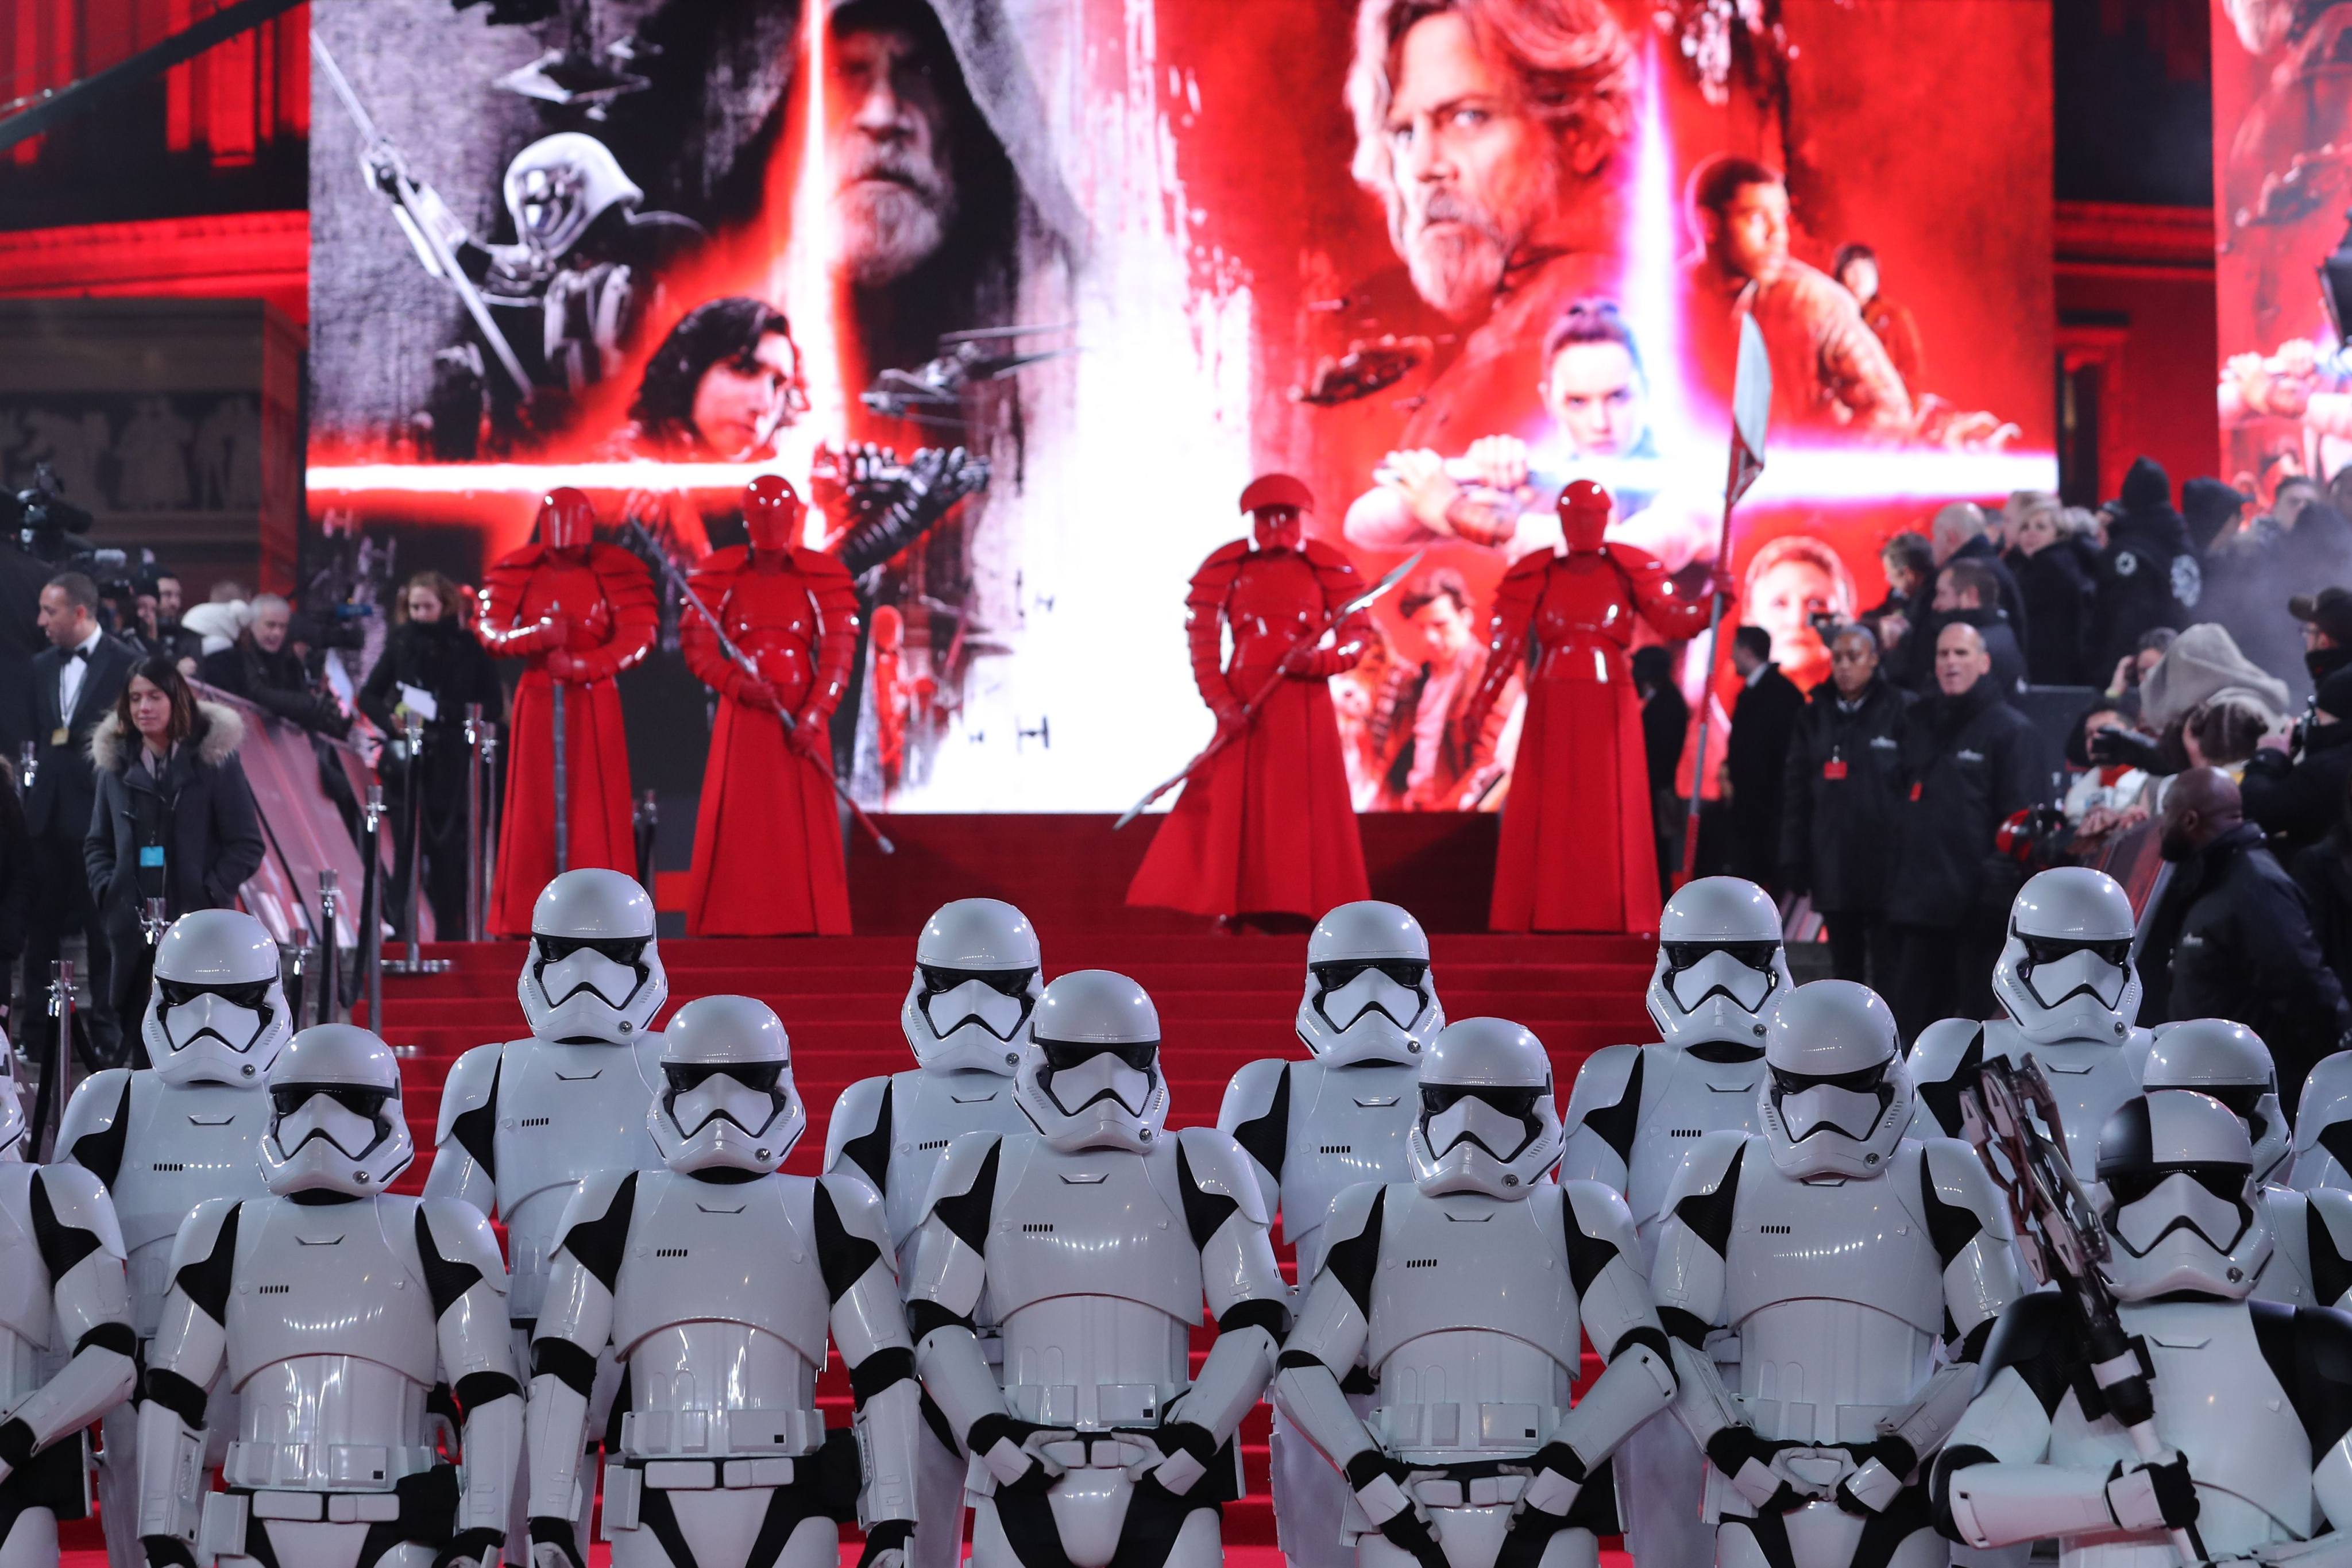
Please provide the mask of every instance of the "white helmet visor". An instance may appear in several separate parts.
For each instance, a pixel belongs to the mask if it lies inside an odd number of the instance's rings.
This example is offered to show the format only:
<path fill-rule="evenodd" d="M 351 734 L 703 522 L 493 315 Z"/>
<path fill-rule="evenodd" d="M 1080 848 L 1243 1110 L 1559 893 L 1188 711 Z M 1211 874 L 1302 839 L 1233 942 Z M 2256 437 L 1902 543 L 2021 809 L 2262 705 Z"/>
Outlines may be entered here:
<path fill-rule="evenodd" d="M 384 1109 L 393 1098 L 388 1090 L 340 1085 L 296 1085 L 273 1086 L 270 1092 L 275 1118 L 273 1136 L 282 1158 L 291 1163 L 307 1144 L 322 1140 L 345 1158 L 357 1162 L 369 1154 L 394 1131 Z"/>
<path fill-rule="evenodd" d="M 2042 938 L 2016 933 L 2026 956 L 2016 967 L 2019 981 L 2043 1009 L 2055 1009 L 2076 997 L 2088 997 L 2106 1010 L 2119 1009 L 2130 977 L 2128 940 L 2084 942 L 2074 939 Z"/>
<path fill-rule="evenodd" d="M 238 984 L 204 984 L 157 978 L 162 1001 L 157 1015 L 171 1050 L 175 1053 L 194 1048 L 202 1041 L 215 1041 L 230 1052 L 244 1056 L 258 1042 L 272 1021 L 268 1003 L 271 984 L 268 979 Z"/>
<path fill-rule="evenodd" d="M 1031 992 L 1035 970 L 965 971 L 919 964 L 921 985 L 919 1006 L 935 1037 L 944 1038 L 967 1025 L 978 1026 L 1000 1041 L 1011 1043 L 1030 1016 L 1035 1000 Z"/>
<path fill-rule="evenodd" d="M 1838 1075 L 1817 1077 L 1774 1068 L 1771 1073 L 1773 1098 L 1791 1143 L 1800 1143 L 1820 1132 L 1838 1133 L 1857 1142 L 1868 1140 L 1891 1103 L 1895 1090 L 1888 1077 L 1888 1062 Z"/>
<path fill-rule="evenodd" d="M 679 1132 L 690 1140 L 715 1122 L 727 1121 L 752 1137 L 761 1136 L 791 1103 L 780 1087 L 784 1064 L 773 1061 L 754 1063 L 663 1065 L 668 1087 L 668 1111 Z"/>
<path fill-rule="evenodd" d="M 582 938 L 542 934 L 535 935 L 537 981 L 551 1007 L 560 1007 L 577 994 L 589 993 L 614 1010 L 624 1010 L 649 977 L 650 968 L 642 961 L 647 938 Z"/>
<path fill-rule="evenodd" d="M 2232 1253 L 2254 1220 L 2245 1197 L 2252 1168 L 2234 1164 L 2199 1165 L 2144 1167 L 2107 1177 L 2108 1193 L 2113 1204 L 2105 1222 L 2117 1245 L 2134 1258 L 2147 1258 L 2166 1237 L 2179 1231 L 2190 1231 L 2225 1258 Z"/>
<path fill-rule="evenodd" d="M 1661 944 L 1666 965 L 1664 988 L 1682 1013 L 1690 1014 L 1718 994 L 1748 1014 L 1759 1012 L 1777 984 L 1776 962 L 1781 950 L 1779 942 L 1765 941 L 1738 942 L 1671 942 Z"/>
<path fill-rule="evenodd" d="M 1065 1115 L 1075 1116 L 1097 1102 L 1110 1100 L 1129 1116 L 1142 1116 L 1151 1097 L 1158 1045 L 1152 1041 L 1117 1043 L 1038 1041 L 1046 1064 L 1038 1079 L 1046 1095 Z"/>
<path fill-rule="evenodd" d="M 1536 1108 L 1539 1098 L 1549 1093 L 1548 1088 L 1506 1088 L 1423 1084 L 1421 1089 L 1423 1138 L 1433 1157 L 1441 1161 L 1460 1144 L 1472 1143 L 1507 1165 L 1544 1130 Z"/>
<path fill-rule="evenodd" d="M 1318 991 L 1314 1005 L 1326 1022 L 1335 1030 L 1343 1032 L 1370 1013 L 1381 1013 L 1400 1029 L 1411 1029 L 1427 1010 L 1430 999 L 1427 984 L 1428 963 L 1420 960 L 1391 959 L 1333 962 L 1310 965 Z"/>

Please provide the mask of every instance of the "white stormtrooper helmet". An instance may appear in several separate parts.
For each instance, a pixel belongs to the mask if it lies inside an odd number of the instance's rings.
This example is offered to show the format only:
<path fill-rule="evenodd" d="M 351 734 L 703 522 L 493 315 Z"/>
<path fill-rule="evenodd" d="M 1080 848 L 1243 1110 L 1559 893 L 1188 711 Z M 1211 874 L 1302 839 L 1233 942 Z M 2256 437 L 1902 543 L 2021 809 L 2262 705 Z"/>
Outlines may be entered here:
<path fill-rule="evenodd" d="M 1046 987 L 1032 1018 L 1031 1040 L 1014 1079 L 1014 1100 L 1050 1145 L 1066 1151 L 1108 1147 L 1142 1152 L 1157 1141 L 1165 1123 L 1169 1099 L 1166 1080 L 1159 1067 L 1160 1026 L 1156 1009 L 1142 987 L 1124 975 L 1103 970 L 1080 970 L 1063 975 Z"/>
<path fill-rule="evenodd" d="M 806 1129 L 807 1114 L 791 1076 L 789 1039 L 773 1010 L 752 997 L 719 994 L 698 998 L 681 1006 L 664 1033 L 660 1064 L 666 1081 L 647 1114 L 650 1135 L 669 1169 L 684 1174 L 723 1170 L 763 1175 L 778 1170 Z"/>
<path fill-rule="evenodd" d="M 414 1142 L 403 1108 L 399 1068 L 393 1052 L 377 1036 L 356 1026 L 327 1023 L 298 1033 L 275 1060 L 265 1079 L 273 1103 L 271 1124 L 258 1149 L 266 1186 L 281 1197 L 310 1191 L 365 1197 L 387 1189 L 414 1159 Z"/>
<path fill-rule="evenodd" d="M 522 1010 L 535 1037 L 570 1043 L 624 1043 L 646 1029 L 668 996 L 656 937 L 655 909 L 640 885 L 625 874 L 606 868 L 581 868 L 560 874 L 545 887 L 533 907 L 532 937 L 517 988 Z"/>
<path fill-rule="evenodd" d="M 644 200 L 644 191 L 626 176 L 612 152 L 593 135 L 567 131 L 545 137 L 526 147 L 512 159 L 503 179 L 503 195 L 519 238 L 536 257 L 551 263 L 566 255 L 604 212 L 616 205 L 633 209 Z"/>
<path fill-rule="evenodd" d="M 28 1152 L 25 1145 L 27 1123 L 17 1090 L 17 1083 L 14 1074 L 14 1053 L 4 1042 L 0 1042 L 0 1163 L 24 1160 Z"/>
<path fill-rule="evenodd" d="M 1796 987 L 1776 1005 L 1766 1021 L 1767 1077 L 1759 1094 L 1759 1114 L 1769 1153 L 1778 1168 L 1800 1179 L 1824 1176 L 1869 1176 L 1882 1172 L 1912 1118 L 1914 1095 L 1911 1076 L 1899 1056 L 1897 1033 L 1890 1010 L 1877 994 L 1861 984 L 1824 979 Z"/>
<path fill-rule="evenodd" d="M 2159 1026 L 2143 1068 L 2141 1080 L 2144 1090 L 2190 1089 L 2219 1100 L 2244 1124 L 2252 1148 L 2254 1177 L 2261 1185 L 2283 1180 L 2285 1165 L 2293 1154 L 2292 1130 L 2280 1100 L 2273 1060 L 2264 1042 L 2251 1029 L 2230 1020 L 2212 1018 L 2182 1021 Z"/>
<path fill-rule="evenodd" d="M 2143 988 L 2129 954 L 2136 924 L 2128 897 L 2115 879 L 2087 867 L 2066 867 L 2042 871 L 2027 881 L 2013 901 L 2008 938 L 1995 967 L 1992 988 L 2002 1007 L 2030 1041 L 2040 1044 L 2095 1038 L 2121 1043 L 2129 1037 L 2140 1006 Z"/>
<path fill-rule="evenodd" d="M 1421 1191 L 1433 1194 L 1472 1192 L 1500 1198 L 1524 1198 L 1555 1169 L 1564 1151 L 1564 1133 L 1555 1100 L 1550 1058 L 1536 1037 L 1516 1023 L 1490 1016 L 1460 1020 L 1446 1026 L 1423 1056 L 1418 1070 L 1420 1110 L 1408 1138 L 1408 1152 L 1414 1180 Z"/>
<path fill-rule="evenodd" d="M 2182 1290 L 2242 1300 L 2250 1294 L 2274 1245 L 2246 1130 L 2229 1108 L 2204 1093 L 2166 1089 L 2127 1101 L 2110 1118 L 2102 1132 L 2092 1197 L 2109 1240 L 2109 1256 L 2098 1267 L 2119 1300 L 2140 1300 Z"/>
<path fill-rule="evenodd" d="M 214 910 L 193 911 L 173 921 L 157 943 L 151 994 L 142 1026 L 142 1037 L 157 1078 L 169 1085 L 213 1082 L 257 1088 L 293 1032 L 293 1016 L 281 985 L 278 947 L 257 919 L 240 911 Z"/>
<path fill-rule="evenodd" d="M 1795 988 L 1783 952 L 1780 917 L 1772 898 L 1755 883 L 1731 877 L 1706 877 L 1691 881 L 1675 894 L 1661 912 L 1658 958 L 1646 998 L 1648 1009 L 1664 1044 L 1735 1044 L 1752 1048 L 1761 1047 L 1765 1032 L 1763 1019 L 1772 1002 Z"/>
<path fill-rule="evenodd" d="M 1444 1010 L 1431 978 L 1429 943 L 1422 927 L 1411 913 L 1393 904 L 1367 900 L 1339 906 L 1321 918 L 1309 937 L 1305 990 L 1296 1018 L 1297 1035 L 1315 1057 L 1336 1067 L 1370 1061 L 1412 1065 L 1444 1025 Z"/>
<path fill-rule="evenodd" d="M 919 1065 L 934 1071 L 983 1070 L 1009 1077 L 1019 1064 L 1025 1028 L 1042 992 L 1040 947 L 1034 929 L 1020 910 L 1003 900 L 975 898 L 950 901 L 932 914 L 918 940 L 916 969 L 901 1013 L 902 1029 Z"/>

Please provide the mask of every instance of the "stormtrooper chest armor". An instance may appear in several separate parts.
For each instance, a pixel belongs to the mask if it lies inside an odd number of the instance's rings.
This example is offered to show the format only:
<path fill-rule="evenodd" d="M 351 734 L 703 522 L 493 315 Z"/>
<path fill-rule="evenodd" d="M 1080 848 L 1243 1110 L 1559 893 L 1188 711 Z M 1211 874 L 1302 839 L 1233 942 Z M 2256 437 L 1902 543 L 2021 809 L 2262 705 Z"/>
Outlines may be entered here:
<path fill-rule="evenodd" d="M 826 1358 L 830 1305 L 815 1248 L 810 1179 L 776 1175 L 740 1184 L 709 1184 L 660 1170 L 639 1175 L 628 1243 L 614 1286 L 612 1340 L 628 1367 L 634 1408 L 624 1416 L 623 1450 L 637 1457 L 805 1454 L 823 1445 L 823 1424 L 815 1407 L 815 1379 Z"/>
<path fill-rule="evenodd" d="M 29 1190 L 35 1166 L 16 1163 L 0 1163 L 0 1410 L 6 1409 L 41 1386 L 43 1353 L 50 1350 L 55 1324 L 48 1270 L 39 1255 L 31 1221 Z"/>
<path fill-rule="evenodd" d="M 1876 1438 L 1879 1419 L 1911 1398 L 1928 1374 L 1932 1347 L 1945 1318 L 1943 1266 L 1920 1208 L 1921 1147 L 1909 1140 L 1899 1145 L 1883 1177 L 1806 1183 L 1780 1172 L 1760 1137 L 1747 1146 L 1725 1258 L 1727 1314 L 1740 1345 L 1740 1402 L 1761 1436 L 1803 1443 L 1866 1443 Z"/>
<path fill-rule="evenodd" d="M 1627 1199 L 1646 1252 L 1653 1250 L 1665 1195 L 1687 1152 L 1705 1133 L 1721 1131 L 1756 1131 L 1758 1096 L 1767 1070 L 1760 1056 L 1750 1061 L 1709 1062 L 1683 1047 L 1660 1043 L 1642 1047 L 1643 1083 L 1628 1169 Z"/>
<path fill-rule="evenodd" d="M 1347 1187 L 1364 1183 L 1399 1183 L 1409 1179 L 1408 1138 L 1418 1110 L 1416 1068 L 1391 1063 L 1334 1069 L 1312 1059 L 1290 1066 L 1291 1102 L 1280 1194 L 1285 1238 L 1297 1248 L 1301 1279 L 1310 1279 L 1320 1264 L 1323 1225 L 1334 1198 Z"/>
<path fill-rule="evenodd" d="M 2126 1101 L 2140 1093 L 2139 1068 L 2146 1053 L 2147 1035 L 2135 1029 L 2121 1043 L 2099 1039 L 2068 1040 L 2053 1045 L 2034 1044 L 2005 1019 L 1985 1025 L 1985 1051 L 2021 1063 L 2029 1053 L 2043 1068 L 2063 1120 L 2069 1160 L 2078 1173 L 2088 1173 L 2095 1167 L 2098 1138 L 2108 1118 Z"/>
<path fill-rule="evenodd" d="M 256 1146 L 267 1130 L 271 1108 L 266 1092 L 220 1084 L 167 1085 L 144 1070 L 131 1077 L 122 1157 L 110 1189 L 129 1258 L 128 1270 L 135 1329 L 142 1340 L 153 1337 L 169 1282 L 169 1254 L 181 1224 L 197 1205 L 215 1197 L 259 1198 L 265 1192 Z"/>
<path fill-rule="evenodd" d="M 439 1365 L 436 1317 L 415 1248 L 417 1200 L 390 1197 L 307 1206 L 281 1198 L 249 1200 L 239 1207 L 232 1286 L 226 1300 L 226 1385 L 241 1394 L 239 1440 L 231 1444 L 223 1472 L 231 1486 L 258 1489 L 388 1490 L 402 1476 L 430 1468 L 434 1458 L 424 1438 L 424 1404 Z"/>
<path fill-rule="evenodd" d="M 2303 1193 L 2289 1188 L 2271 1186 L 2263 1188 L 2263 1198 L 2268 1209 L 2268 1223 L 2273 1240 L 2272 1252 L 2257 1277 L 2252 1298 L 2290 1306 L 2334 1306 L 2318 1300 L 2311 1268 L 2308 1201 Z"/>
<path fill-rule="evenodd" d="M 999 1183 L 986 1245 L 987 1289 L 1003 1326 L 1004 1389 L 1011 1413 L 1018 1418 L 1085 1430 L 1158 1424 L 1166 1403 L 1189 1384 L 1189 1332 L 1204 1310 L 1201 1261 L 1182 1212 L 1172 1134 L 1144 1155 L 1107 1149 L 1073 1153 L 1055 1150 L 1032 1134 L 1004 1138 Z"/>
<path fill-rule="evenodd" d="M 929 1182 L 947 1146 L 958 1136 L 970 1131 L 1024 1132 L 1030 1126 L 1013 1100 L 1012 1079 L 983 1071 L 940 1073 L 914 1069 L 894 1074 L 890 1081 L 892 1139 L 888 1152 L 885 1214 L 894 1246 L 904 1263 L 911 1238 L 923 1219 Z"/>
<path fill-rule="evenodd" d="M 659 1037 L 649 1032 L 631 1045 L 564 1045 L 533 1039 L 507 1045 L 500 1061 L 494 1146 L 499 1210 L 508 1233 L 511 1281 L 509 1310 L 519 1320 L 536 1319 L 543 1300 L 549 1263 L 562 1210 L 580 1179 L 594 1170 L 616 1168 L 660 1169 L 663 1164 L 646 1126 L 647 1112 L 658 1083 Z"/>
<path fill-rule="evenodd" d="M 1546 1183 L 1523 1201 L 1498 1201 L 1474 1194 L 1423 1195 L 1409 1184 L 1390 1185 L 1383 1202 L 1380 1257 L 1371 1295 L 1365 1362 L 1377 1373 L 1380 1393 L 1370 1421 L 1385 1449 L 1414 1462 L 1457 1462 L 1505 1452 L 1523 1456 L 1548 1441 L 1568 1409 L 1580 1348 L 1579 1302 L 1568 1268 L 1559 1188 Z"/>

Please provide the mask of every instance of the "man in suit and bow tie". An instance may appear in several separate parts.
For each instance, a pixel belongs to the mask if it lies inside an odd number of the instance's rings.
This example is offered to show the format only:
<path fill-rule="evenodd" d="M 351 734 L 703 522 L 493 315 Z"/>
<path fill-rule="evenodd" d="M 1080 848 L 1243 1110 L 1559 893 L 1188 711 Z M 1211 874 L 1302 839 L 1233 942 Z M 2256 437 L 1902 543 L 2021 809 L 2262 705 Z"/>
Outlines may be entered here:
<path fill-rule="evenodd" d="M 38 623 L 49 645 L 31 661 L 37 763 L 25 803 L 33 846 L 35 896 L 26 955 L 27 996 L 42 998 L 64 938 L 79 930 L 89 937 L 89 979 L 92 1005 L 85 1012 L 94 1049 L 111 1060 L 121 1035 L 109 1004 L 111 963 L 89 887 L 81 847 L 94 808 L 95 781 L 87 746 L 90 731 L 114 706 L 135 665 L 131 649 L 105 633 L 97 618 L 98 591 L 89 577 L 70 571 L 50 579 L 39 595 Z M 47 1095 L 33 1112 L 36 1143 Z"/>

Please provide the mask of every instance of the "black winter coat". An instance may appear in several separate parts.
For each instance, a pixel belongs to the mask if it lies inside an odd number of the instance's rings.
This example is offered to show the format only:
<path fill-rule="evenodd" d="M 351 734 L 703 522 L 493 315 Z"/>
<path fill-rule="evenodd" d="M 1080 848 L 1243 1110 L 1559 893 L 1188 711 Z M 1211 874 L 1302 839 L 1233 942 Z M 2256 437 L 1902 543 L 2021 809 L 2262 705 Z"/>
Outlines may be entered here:
<path fill-rule="evenodd" d="M 2050 778 L 2038 735 L 1987 676 L 1957 698 L 1939 694 L 1915 706 L 1906 718 L 1899 752 L 1905 796 L 1897 803 L 1885 914 L 1895 923 L 1932 929 L 1958 930 L 1985 913 L 2004 910 L 2020 882 L 2019 867 L 1996 851 L 1996 832 L 2011 814 L 2050 798 Z"/>
<path fill-rule="evenodd" d="M 2161 898 L 2144 925 L 2140 968 L 2150 1006 L 2140 1018 L 2143 1024 L 2203 1017 L 2229 1018 L 2255 1031 L 2270 1047 L 2289 1113 L 2314 1063 L 2339 1047 L 2352 1026 L 2352 1010 L 2335 974 L 2324 961 L 2303 895 L 2251 823 L 2240 823 L 2176 867 Z"/>
<path fill-rule="evenodd" d="M 1989 537 L 1979 535 L 1958 548 L 1943 564 L 1965 560 L 1979 562 L 1995 574 L 2000 595 L 1998 606 L 2022 641 L 2031 622 L 2032 609 L 2023 594 L 2019 578 Z"/>
<path fill-rule="evenodd" d="M 2244 814 L 2288 856 L 2320 840 L 2342 818 L 2352 777 L 2352 722 L 2304 726 L 2302 755 L 2291 762 L 2285 752 L 2266 747 L 2247 763 L 2241 785 Z"/>
<path fill-rule="evenodd" d="M 405 623 L 390 630 L 381 655 L 357 696 L 357 707 L 388 736 L 400 732 L 393 713 L 400 700 L 399 686 L 410 686 L 432 694 L 437 717 L 427 724 L 428 731 L 462 731 L 466 705 L 478 702 L 490 722 L 503 719 L 503 694 L 495 663 L 472 633 L 450 617 L 433 623 Z"/>
<path fill-rule="evenodd" d="M 1725 761 L 1733 791 L 1730 805 L 1735 873 L 1767 884 L 1777 879 L 1782 783 L 1790 737 L 1806 701 L 1803 692 L 1775 666 L 1769 666 L 1735 698 Z"/>
<path fill-rule="evenodd" d="M 2290 862 L 2290 874 L 2304 897 L 2315 939 L 2323 958 L 2348 999 L 2352 999 L 2352 846 L 2336 833 L 2327 838 L 2297 853 Z"/>
<path fill-rule="evenodd" d="M 5 976 L 26 945 L 34 895 L 33 841 L 17 793 L 5 781 L 0 781 L 0 978 Z"/>
<path fill-rule="evenodd" d="M 1782 882 L 1790 892 L 1810 893 L 1815 909 L 1826 914 L 1874 913 L 1884 908 L 1895 819 L 1906 787 L 1901 770 L 1901 737 L 1911 698 L 1881 677 L 1874 677 L 1851 713 L 1843 708 L 1833 682 L 1816 687 L 1800 719 L 1787 754 L 1780 855 Z"/>
<path fill-rule="evenodd" d="M 2194 606 L 2202 595 L 2202 567 L 2190 547 L 2183 520 L 2168 505 L 2152 510 L 2125 513 L 2110 523 L 2108 545 L 2099 560 L 2092 631 L 2092 668 L 2105 677 L 2124 657 L 2135 651 L 2140 637 L 2158 626 L 2182 629 L 2195 620 Z"/>
<path fill-rule="evenodd" d="M 2035 685 L 2082 685 L 2091 683 L 2085 651 L 2094 594 L 2092 578 L 2069 541 L 2058 541 L 2032 556 L 2011 556 L 2027 607 L 2028 619 L 2024 645 L 2027 679 Z"/>
<path fill-rule="evenodd" d="M 204 658 L 200 678 L 206 683 L 251 702 L 268 713 L 312 732 L 340 739 L 349 731 L 350 721 L 333 696 L 320 689 L 310 678 L 302 659 L 288 647 L 268 654 L 253 643 L 249 632 L 230 647 Z"/>
<path fill-rule="evenodd" d="M 82 848 L 89 886 L 108 932 L 117 942 L 139 940 L 139 916 L 144 898 L 161 895 L 172 918 L 192 910 L 234 907 L 241 887 L 261 864 L 266 851 L 256 803 L 235 752 L 244 737 L 244 721 L 225 704 L 199 701 L 195 731 L 173 752 L 159 782 L 139 758 L 141 744 L 110 713 L 91 735 L 90 755 L 98 779 L 97 798 Z M 160 851 L 161 866 L 142 867 L 142 847 Z"/>

